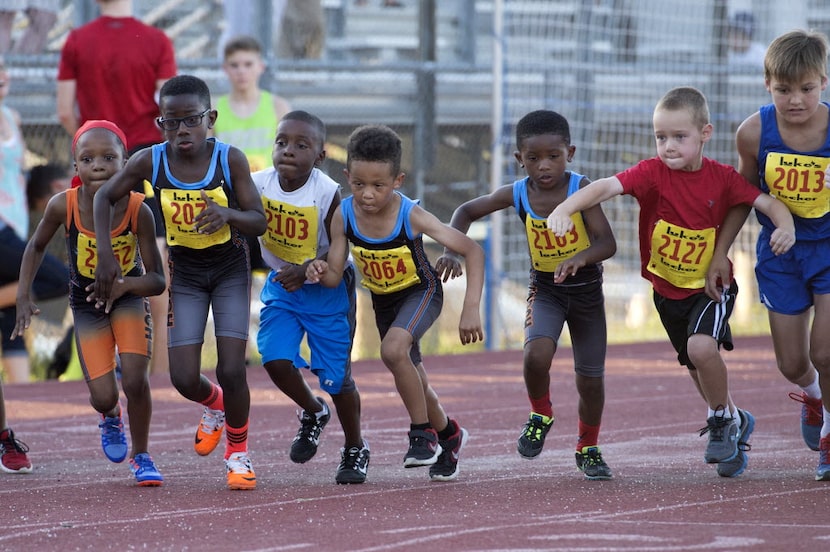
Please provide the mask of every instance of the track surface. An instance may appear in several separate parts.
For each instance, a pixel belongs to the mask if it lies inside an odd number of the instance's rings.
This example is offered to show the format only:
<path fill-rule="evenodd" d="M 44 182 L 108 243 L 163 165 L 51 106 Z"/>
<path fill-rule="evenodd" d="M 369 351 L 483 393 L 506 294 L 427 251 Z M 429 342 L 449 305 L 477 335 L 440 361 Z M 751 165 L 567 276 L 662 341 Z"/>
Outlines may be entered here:
<path fill-rule="evenodd" d="M 18 437 L 29 445 L 35 470 L 31 475 L 0 474 L 0 550 L 226 550 L 249 551 L 344 550 L 534 550 L 566 551 L 830 550 L 830 484 L 813 481 L 818 454 L 807 449 L 799 436 L 799 405 L 786 396 L 793 389 L 777 372 L 768 337 L 737 339 L 735 351 L 726 353 L 734 399 L 757 417 L 748 470 L 737 479 L 722 479 L 702 459 L 705 439 L 696 433 L 705 423 L 705 409 L 684 369 L 678 366 L 668 343 L 611 346 L 608 355 L 606 413 L 600 438 L 604 456 L 615 472 L 612 481 L 585 481 L 574 465 L 577 403 L 570 350 L 563 349 L 554 361 L 552 389 L 556 419 L 543 453 L 534 461 L 523 460 L 515 451 L 515 441 L 529 411 L 522 380 L 521 351 L 426 358 L 427 371 L 448 412 L 469 430 L 471 438 L 462 453 L 461 476 L 453 483 L 430 482 L 425 468 L 403 469 L 408 421 L 389 374 L 378 361 L 358 361 L 353 368 L 363 399 L 364 430 L 372 451 L 367 484 L 339 487 L 333 480 L 343 436 L 335 418 L 325 430 L 317 457 L 299 466 L 288 460 L 288 447 L 297 427 L 295 409 L 270 382 L 259 366 L 248 369 L 252 400 L 250 449 L 259 484 L 255 492 L 229 491 L 225 486 L 221 449 L 204 458 L 193 453 L 192 441 L 201 408 L 179 397 L 165 376 L 152 378 L 155 408 L 150 450 L 166 481 L 162 488 L 135 488 L 127 464 L 110 464 L 101 453 L 96 421 L 83 383 L 49 382 L 6 386 L 7 416 Z"/>

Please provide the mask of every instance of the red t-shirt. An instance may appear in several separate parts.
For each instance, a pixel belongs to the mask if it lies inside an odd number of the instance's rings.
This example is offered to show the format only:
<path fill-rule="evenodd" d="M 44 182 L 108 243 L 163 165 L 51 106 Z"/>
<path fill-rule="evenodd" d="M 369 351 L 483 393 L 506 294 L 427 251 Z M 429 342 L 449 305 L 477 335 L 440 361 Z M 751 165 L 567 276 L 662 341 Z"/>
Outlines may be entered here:
<path fill-rule="evenodd" d="M 642 274 L 660 295 L 672 299 L 683 299 L 701 291 L 703 287 L 699 277 L 707 270 L 718 231 L 729 209 L 738 204 L 753 204 L 761 192 L 732 167 L 704 157 L 701 170 L 690 172 L 669 169 L 658 157 L 640 161 L 636 165 L 616 175 L 623 187 L 623 193 L 635 197 L 640 205 L 639 236 Z M 686 282 L 684 286 L 674 285 L 665 278 Z"/>
<path fill-rule="evenodd" d="M 118 18 L 102 16 L 70 32 L 61 53 L 58 75 L 58 81 L 76 80 L 76 94 L 80 117 L 79 126 L 89 119 L 105 119 L 116 123 L 126 134 L 129 148 L 161 142 L 162 136 L 154 120 L 160 113 L 155 99 L 156 81 L 174 77 L 177 71 L 172 41 L 159 29 L 147 25 L 132 17 Z"/>

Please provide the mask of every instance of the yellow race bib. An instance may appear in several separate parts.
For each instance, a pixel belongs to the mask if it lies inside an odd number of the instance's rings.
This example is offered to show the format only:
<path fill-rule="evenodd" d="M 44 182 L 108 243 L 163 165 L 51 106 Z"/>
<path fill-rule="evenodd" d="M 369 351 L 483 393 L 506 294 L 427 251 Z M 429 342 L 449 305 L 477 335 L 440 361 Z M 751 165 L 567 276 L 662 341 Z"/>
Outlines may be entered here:
<path fill-rule="evenodd" d="M 407 288 L 420 283 L 420 278 L 417 273 L 415 264 L 410 250 L 406 245 L 394 249 L 372 250 L 358 246 L 354 246 L 352 251 L 355 262 L 362 275 L 362 285 L 374 293 L 387 294 Z"/>
<path fill-rule="evenodd" d="M 538 271 L 547 272 L 553 272 L 560 263 L 590 246 L 590 241 L 581 213 L 576 213 L 570 217 L 574 224 L 574 228 L 566 236 L 558 237 L 547 228 L 546 219 L 536 219 L 528 215 L 525 218 L 525 229 L 533 268 Z"/>
<path fill-rule="evenodd" d="M 771 194 L 784 202 L 794 215 L 804 218 L 819 218 L 830 212 L 830 191 L 825 186 L 824 178 L 825 170 L 830 162 L 829 158 L 796 154 L 774 152 L 767 154 L 764 177 Z"/>
<path fill-rule="evenodd" d="M 231 237 L 230 227 L 226 224 L 217 231 L 211 234 L 199 234 L 196 230 L 194 225 L 196 216 L 206 209 L 207 205 L 200 195 L 202 191 L 220 206 L 228 207 L 228 199 L 222 187 L 218 187 L 210 190 L 196 190 L 164 189 L 160 190 L 161 208 L 165 220 L 167 245 L 172 246 L 181 246 L 196 249 L 203 249 L 229 241 Z"/>
<path fill-rule="evenodd" d="M 648 271 L 660 277 L 679 288 L 690 289 L 702 289 L 705 285 L 705 276 L 711 261 L 715 244 L 716 232 L 714 228 L 693 230 L 659 220 L 655 225 L 652 235 L 651 246 L 651 253 L 648 265 Z"/>
<path fill-rule="evenodd" d="M 77 237 L 77 255 L 76 266 L 79 274 L 90 279 L 94 279 L 98 260 L 97 249 L 97 242 L 94 236 L 79 233 Z M 124 235 L 117 236 L 112 238 L 112 249 L 115 257 L 120 266 L 122 274 L 126 274 L 135 266 L 137 245 L 136 237 L 132 232 Z"/>
<path fill-rule="evenodd" d="M 267 229 L 262 238 L 263 243 L 268 250 L 279 258 L 296 265 L 300 265 L 306 261 L 315 259 L 317 255 L 318 215 L 318 210 L 316 206 L 298 207 L 262 196 L 262 200 L 267 221 Z"/>

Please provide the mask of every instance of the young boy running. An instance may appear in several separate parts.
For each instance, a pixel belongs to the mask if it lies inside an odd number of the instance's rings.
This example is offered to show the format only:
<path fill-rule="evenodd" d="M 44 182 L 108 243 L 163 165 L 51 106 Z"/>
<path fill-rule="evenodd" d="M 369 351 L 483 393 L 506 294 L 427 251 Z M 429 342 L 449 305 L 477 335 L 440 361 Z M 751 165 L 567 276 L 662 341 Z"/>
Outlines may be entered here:
<path fill-rule="evenodd" d="M 210 454 L 220 441 L 223 427 L 226 433 L 225 461 L 228 487 L 232 489 L 255 489 L 256 480 L 248 453 L 247 439 L 250 396 L 246 378 L 245 356 L 249 322 L 250 278 L 249 250 L 243 234 L 260 235 L 265 231 L 266 223 L 260 198 L 251 179 L 247 161 L 241 150 L 206 136 L 218 114 L 210 106 L 210 92 L 204 81 L 191 75 L 179 75 L 166 82 L 160 92 L 160 116 L 157 121 L 167 141 L 132 155 L 125 168 L 100 189 L 95 198 L 95 222 L 99 261 L 95 276 L 94 298 L 102 302 L 110 302 L 113 284 L 120 276 L 120 270 L 112 254 L 109 236 L 100 229 L 110 226 L 111 206 L 143 180 L 151 182 L 162 214 L 169 252 L 170 282 L 170 308 L 168 318 L 168 345 L 171 381 L 182 396 L 203 405 L 205 410 L 195 436 L 194 449 L 201 455 Z M 212 309 L 217 345 L 217 386 L 201 373 L 201 352 L 209 309 Z"/>
<path fill-rule="evenodd" d="M 765 85 L 773 101 L 742 122 L 737 132 L 740 173 L 763 191 L 775 196 L 789 208 L 795 222 L 797 242 L 786 255 L 777 255 L 768 242 L 776 226 L 764 212 L 756 213 L 762 228 L 758 238 L 756 272 L 761 300 L 766 307 L 779 371 L 790 382 L 798 387 L 800 392 L 789 395 L 801 403 L 801 426 L 803 438 L 808 447 L 820 452 L 815 479 L 830 482 L 830 342 L 826 338 L 830 329 L 830 193 L 826 186 L 830 175 L 826 173 L 830 159 L 830 104 L 821 101 L 821 94 L 827 85 L 827 37 L 817 32 L 793 31 L 776 38 L 770 45 L 765 56 Z"/>
<path fill-rule="evenodd" d="M 656 308 L 681 365 L 685 365 L 707 407 L 707 423 L 701 434 L 710 434 L 704 458 L 707 463 L 716 463 L 718 475 L 732 478 L 743 472 L 747 464 L 748 440 L 754 428 L 754 417 L 747 411 L 736 407 L 729 392 L 726 367 L 720 352 L 721 345 L 730 351 L 733 347 L 728 320 L 733 309 L 738 287 L 730 272 L 723 282 L 721 301 L 714 300 L 705 293 L 706 277 L 719 229 L 731 207 L 740 204 L 750 205 L 770 216 L 777 227 L 770 237 L 770 246 L 777 255 L 791 248 L 795 238 L 792 218 L 783 204 L 750 184 L 733 169 L 703 156 L 703 150 L 713 133 L 706 98 L 695 88 L 682 87 L 669 90 L 654 108 L 653 125 L 657 154 L 614 176 L 594 181 L 556 207 L 548 218 L 548 225 L 558 237 L 564 236 L 575 227 L 570 216 L 619 194 L 633 195 L 640 205 L 639 232 L 642 276 L 652 284 Z"/>
<path fill-rule="evenodd" d="M 301 340 L 306 335 L 311 355 L 311 370 L 318 378 L 321 388 L 329 394 L 336 408 L 345 439 L 334 481 L 341 484 L 362 483 L 366 480 L 370 455 L 369 446 L 362 437 L 360 425 L 360 397 L 351 373 L 350 358 L 355 320 L 355 276 L 350 262 L 344 271 L 344 279 L 334 288 L 306 282 L 306 266 L 316 258 L 326 258 L 330 241 L 329 230 L 334 211 L 340 204 L 340 186 L 317 168 L 325 159 L 325 126 L 319 118 L 304 111 L 294 111 L 284 115 L 278 126 L 273 153 L 273 167 L 252 175 L 263 202 L 269 229 L 260 237 L 264 260 L 271 269 L 261 294 L 262 307 L 257 342 L 264 367 L 275 384 L 303 410 L 300 419 L 301 425 L 291 446 L 290 459 L 303 464 L 316 454 L 320 434 L 330 419 L 330 410 L 324 399 L 314 396 L 299 369 L 310 365 L 300 356 Z"/>
<path fill-rule="evenodd" d="M 119 389 L 115 371 L 117 351 L 121 365 L 121 382 L 126 398 L 132 444 L 130 466 L 138 486 L 160 486 L 164 480 L 147 451 L 152 408 L 148 369 L 151 346 L 151 332 L 148 296 L 161 294 L 165 287 L 163 266 L 156 242 L 152 210 L 143 203 L 144 195 L 133 191 L 113 205 L 113 215 L 102 233 L 108 236 L 124 277 L 114 284 L 106 310 L 88 300 L 98 259 L 93 211 L 93 198 L 107 180 L 124 167 L 127 149 L 126 137 L 119 127 L 109 121 L 90 120 L 79 128 L 73 139 L 72 150 L 76 172 L 73 184 L 80 184 L 52 197 L 23 255 L 17 299 L 17 318 L 13 335 L 21 335 L 30 325 L 32 316 L 40 312 L 31 297 L 32 284 L 50 241 L 60 228 L 64 226 L 70 277 L 70 304 L 79 359 L 90 394 L 90 403 L 100 415 L 101 442 L 104 454 L 112 462 L 121 462 L 126 458 L 128 450 L 119 400 Z"/>
<path fill-rule="evenodd" d="M 404 467 L 430 466 L 430 478 L 436 481 L 448 481 L 457 478 L 459 453 L 467 438 L 467 431 L 446 414 L 427 378 L 419 347 L 419 340 L 440 314 L 443 298 L 440 278 L 429 262 L 424 250 L 422 235 L 426 234 L 438 243 L 463 255 L 467 264 L 467 285 L 458 333 L 463 345 L 483 339 L 479 309 L 484 273 L 484 255 L 481 247 L 462 233 L 442 223 L 433 215 L 399 192 L 405 176 L 401 171 L 401 139 L 388 126 L 361 126 L 353 132 L 348 142 L 346 175 L 353 195 L 342 202 L 333 215 L 331 222 L 331 243 L 327 260 L 318 259 L 309 264 L 306 275 L 309 280 L 331 287 L 337 286 L 343 278 L 348 254 L 348 240 L 353 243 L 353 255 L 363 278 L 362 282 L 371 292 L 377 327 L 381 337 L 381 358 L 394 377 L 396 387 L 410 416 L 409 448 L 404 457 Z"/>
<path fill-rule="evenodd" d="M 571 144 L 568 120 L 553 111 L 540 110 L 529 113 L 517 123 L 515 159 L 527 170 L 528 176 L 489 194 L 466 202 L 454 211 L 450 225 L 466 233 L 472 222 L 496 211 L 513 207 L 525 226 L 531 264 L 525 328 L 523 375 L 532 411 L 518 440 L 517 449 L 522 458 L 538 458 L 554 419 L 550 390 L 550 368 L 564 324 L 568 324 L 574 351 L 579 421 L 575 455 L 577 466 L 588 479 L 609 479 L 613 476 L 597 445 L 604 404 L 604 372 L 607 341 L 601 262 L 615 254 L 617 244 L 600 204 L 574 216 L 575 228 L 566 240 L 558 239 L 546 228 L 546 218 L 556 205 L 590 182 L 586 177 L 566 169 L 577 148 Z M 436 270 L 446 278 L 460 273 L 460 261 L 451 251 L 446 252 L 436 263 Z"/>

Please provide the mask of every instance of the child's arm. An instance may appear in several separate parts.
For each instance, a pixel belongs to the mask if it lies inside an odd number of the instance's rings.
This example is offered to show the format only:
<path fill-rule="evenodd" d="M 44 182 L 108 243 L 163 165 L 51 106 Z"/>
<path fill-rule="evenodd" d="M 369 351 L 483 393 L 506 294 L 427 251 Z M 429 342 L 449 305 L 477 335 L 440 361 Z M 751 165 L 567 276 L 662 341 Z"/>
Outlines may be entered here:
<path fill-rule="evenodd" d="M 779 255 L 787 252 L 795 242 L 795 234 L 794 223 L 791 212 L 782 202 L 768 194 L 761 193 L 752 205 L 754 208 L 768 216 L 776 227 L 770 238 L 770 246 L 773 253 Z"/>
<path fill-rule="evenodd" d="M 64 224 L 66 217 L 66 193 L 61 193 L 54 196 L 49 200 L 42 219 L 36 228 L 24 251 L 20 267 L 16 301 L 16 323 L 11 335 L 11 339 L 21 336 L 25 330 L 29 328 L 32 316 L 40 313 L 39 308 L 32 302 L 31 293 L 32 283 L 44 257 L 46 248 L 57 230 Z"/>
<path fill-rule="evenodd" d="M 226 224 L 233 225 L 246 235 L 257 236 L 261 235 L 266 231 L 267 225 L 260 196 L 251 178 L 250 170 L 247 159 L 240 149 L 230 147 L 228 159 L 231 175 L 231 180 L 239 209 L 219 206 L 202 191 L 202 199 L 206 201 L 207 207 L 195 217 L 194 221 L 196 230 L 203 234 L 210 234 L 217 231 Z"/>
<path fill-rule="evenodd" d="M 450 222 L 450 226 L 466 234 L 472 222 L 480 219 L 496 211 L 508 208 L 513 205 L 513 185 L 507 185 L 499 188 L 491 193 L 466 202 L 458 207 L 454 212 Z M 443 255 L 436 260 L 435 269 L 445 282 L 462 274 L 461 262 L 458 254 L 450 249 L 445 247 Z"/>
<path fill-rule="evenodd" d="M 153 296 L 161 294 L 164 290 L 166 285 L 161 256 L 156 242 L 154 220 L 152 210 L 143 203 L 140 207 L 136 232 L 139 250 L 145 269 L 145 274 L 140 276 L 126 277 L 114 284 L 112 291 L 110 301 L 104 306 L 105 312 L 109 312 L 113 302 L 122 296 L 128 293 L 139 296 Z M 92 285 L 86 291 L 92 292 Z M 91 295 L 87 300 L 94 300 Z"/>
<path fill-rule="evenodd" d="M 437 217 L 416 205 L 410 213 L 410 223 L 414 232 L 426 234 L 449 250 L 455 251 L 464 256 L 467 270 L 467 282 L 459 329 L 459 334 L 462 344 L 473 343 L 483 339 L 483 333 L 480 315 L 480 303 L 484 279 L 484 253 L 482 248 L 473 240 L 458 230 L 442 223 Z"/>
<path fill-rule="evenodd" d="M 136 153 L 128 160 L 127 164 L 96 192 L 93 199 L 93 222 L 96 234 L 97 250 L 97 262 L 92 296 L 100 305 L 109 302 L 114 282 L 124 279 L 120 267 L 113 254 L 110 230 L 112 226 L 113 210 L 114 205 L 128 194 L 146 179 L 152 178 L 152 150 L 148 148 Z"/>
<path fill-rule="evenodd" d="M 616 176 L 612 176 L 594 181 L 570 196 L 553 210 L 547 220 L 547 225 L 556 236 L 563 236 L 572 229 L 573 224 L 570 218 L 574 213 L 587 210 L 589 208 L 615 196 L 622 194 L 623 190 L 622 184 Z"/>
<path fill-rule="evenodd" d="M 723 298 L 723 288 L 728 289 L 731 270 L 731 265 L 728 259 L 728 252 L 738 233 L 742 227 L 751 209 L 749 205 L 736 205 L 729 210 L 720 227 L 718 233 L 712 259 L 706 273 L 705 292 L 713 301 L 720 302 Z"/>
<path fill-rule="evenodd" d="M 582 211 L 582 216 L 589 234 L 591 244 L 588 248 L 559 264 L 555 270 L 554 279 L 555 283 L 561 283 L 570 275 L 576 274 L 578 269 L 590 264 L 595 264 L 611 257 L 616 253 L 616 242 L 613 232 L 600 204 L 597 204 Z"/>
<path fill-rule="evenodd" d="M 313 283 L 319 283 L 327 287 L 336 287 L 341 281 L 348 254 L 348 245 L 340 206 L 338 206 L 331 218 L 330 227 L 330 245 L 326 259 L 317 259 L 308 264 L 306 271 L 306 279 Z"/>

